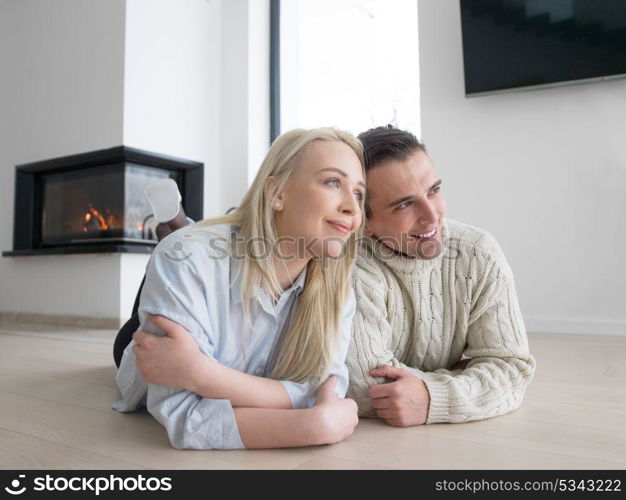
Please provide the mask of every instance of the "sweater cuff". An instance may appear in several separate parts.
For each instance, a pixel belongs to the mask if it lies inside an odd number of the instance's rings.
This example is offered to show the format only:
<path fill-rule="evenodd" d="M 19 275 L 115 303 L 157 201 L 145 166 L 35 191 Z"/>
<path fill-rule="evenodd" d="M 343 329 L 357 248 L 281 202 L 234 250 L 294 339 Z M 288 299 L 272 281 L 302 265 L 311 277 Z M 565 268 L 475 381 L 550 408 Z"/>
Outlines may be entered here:
<path fill-rule="evenodd" d="M 432 380 L 424 379 L 427 388 L 430 396 L 430 405 L 426 424 L 443 423 L 449 423 L 449 388 L 448 384 L 439 382 Z"/>

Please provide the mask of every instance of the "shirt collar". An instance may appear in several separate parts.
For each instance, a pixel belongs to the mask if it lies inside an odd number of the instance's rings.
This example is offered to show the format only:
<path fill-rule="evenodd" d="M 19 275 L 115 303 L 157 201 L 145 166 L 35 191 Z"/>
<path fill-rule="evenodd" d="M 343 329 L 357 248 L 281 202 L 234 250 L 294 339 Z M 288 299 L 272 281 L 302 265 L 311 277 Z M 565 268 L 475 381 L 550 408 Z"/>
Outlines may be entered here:
<path fill-rule="evenodd" d="M 235 258 L 231 256 L 230 259 L 230 299 L 233 304 L 238 304 L 243 302 L 244 283 L 243 282 L 243 272 L 244 258 Z M 294 292 L 299 296 L 302 294 L 306 282 L 307 268 L 306 266 L 293 283 L 292 286 L 283 292 L 284 294 Z M 253 295 L 259 295 L 257 292 Z"/>
<path fill-rule="evenodd" d="M 292 285 L 287 291 L 295 290 L 298 295 L 301 295 L 303 291 L 306 280 L 307 270 L 307 266 L 305 266 L 303 270 L 298 276 Z"/>

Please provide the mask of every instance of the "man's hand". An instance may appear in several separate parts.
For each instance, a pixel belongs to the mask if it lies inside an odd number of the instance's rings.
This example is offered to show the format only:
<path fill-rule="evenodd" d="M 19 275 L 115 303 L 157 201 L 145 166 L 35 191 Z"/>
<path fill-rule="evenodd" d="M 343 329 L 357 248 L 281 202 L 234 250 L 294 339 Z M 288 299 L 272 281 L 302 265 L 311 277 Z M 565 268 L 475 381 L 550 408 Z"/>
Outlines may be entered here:
<path fill-rule="evenodd" d="M 206 364 L 215 362 L 200 351 L 197 344 L 188 332 L 183 327 L 163 316 L 150 316 L 150 321 L 165 332 L 167 336 L 161 337 L 140 331 L 134 332 L 133 337 L 135 344 L 133 351 L 136 357 L 136 363 L 144 380 L 155 385 L 182 388 L 194 392 L 198 381 L 206 368 Z"/>
<path fill-rule="evenodd" d="M 467 357 L 466 359 L 465 357 L 461 359 L 450 369 L 453 370 L 459 369 L 464 371 L 470 361 L 472 361 L 472 358 Z"/>
<path fill-rule="evenodd" d="M 405 370 L 390 366 L 383 366 L 370 371 L 370 375 L 377 377 L 385 377 L 393 380 L 392 382 L 375 385 L 368 390 L 371 405 L 376 411 L 378 417 L 382 419 L 389 425 L 403 427 L 424 424 L 428 417 L 430 398 L 427 388 L 423 380 Z"/>

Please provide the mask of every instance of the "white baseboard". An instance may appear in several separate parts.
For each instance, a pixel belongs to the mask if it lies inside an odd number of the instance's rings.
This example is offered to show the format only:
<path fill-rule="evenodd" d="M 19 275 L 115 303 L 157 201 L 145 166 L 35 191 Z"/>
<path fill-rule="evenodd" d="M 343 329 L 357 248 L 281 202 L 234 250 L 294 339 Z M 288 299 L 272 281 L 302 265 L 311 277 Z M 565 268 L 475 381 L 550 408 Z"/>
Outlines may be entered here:
<path fill-rule="evenodd" d="M 19 323 L 75 327 L 91 329 L 103 329 L 118 330 L 123 323 L 119 318 L 109 318 L 69 315 L 57 315 L 45 314 L 8 312 L 0 311 L 0 323 Z"/>
<path fill-rule="evenodd" d="M 552 333 L 575 334 L 606 335 L 621 335 L 626 336 L 626 322 L 592 321 L 585 321 L 566 319 L 551 319 L 533 318 L 529 317 L 524 319 L 528 333 Z"/>

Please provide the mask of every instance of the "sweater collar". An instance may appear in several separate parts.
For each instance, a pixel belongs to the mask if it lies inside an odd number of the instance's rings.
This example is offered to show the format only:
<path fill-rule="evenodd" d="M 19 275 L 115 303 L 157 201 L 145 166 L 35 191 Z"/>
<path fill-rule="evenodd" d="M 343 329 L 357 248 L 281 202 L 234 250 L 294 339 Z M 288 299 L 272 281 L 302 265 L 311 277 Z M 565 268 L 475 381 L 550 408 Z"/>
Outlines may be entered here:
<path fill-rule="evenodd" d="M 436 267 L 440 266 L 443 257 L 446 252 L 446 241 L 449 235 L 448 222 L 444 220 L 442 227 L 442 239 L 443 249 L 438 257 L 431 259 L 423 259 L 406 255 L 395 251 L 378 241 L 366 236 L 361 239 L 361 243 L 360 254 L 366 258 L 373 258 L 386 265 L 397 273 L 410 274 L 428 272 Z"/>

